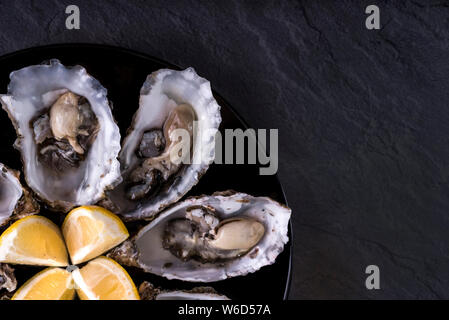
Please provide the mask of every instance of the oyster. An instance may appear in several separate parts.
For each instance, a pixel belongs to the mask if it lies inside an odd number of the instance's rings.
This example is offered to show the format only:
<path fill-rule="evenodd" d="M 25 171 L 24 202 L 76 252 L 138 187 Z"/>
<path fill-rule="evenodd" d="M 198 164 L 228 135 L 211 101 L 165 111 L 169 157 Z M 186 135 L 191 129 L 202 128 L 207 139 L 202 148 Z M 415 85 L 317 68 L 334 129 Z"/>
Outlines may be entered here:
<path fill-rule="evenodd" d="M 229 298 L 223 295 L 218 294 L 213 288 L 209 287 L 197 287 L 190 290 L 162 290 L 153 286 L 150 282 L 144 281 L 139 288 L 139 294 L 142 300 L 230 300 Z"/>
<path fill-rule="evenodd" d="M 120 181 L 120 172 L 119 163 L 116 158 L 120 149 L 120 135 L 118 127 L 113 119 L 106 95 L 106 89 L 81 66 L 66 67 L 56 60 L 52 60 L 47 64 L 30 66 L 11 73 L 8 94 L 0 96 L 1 103 L 12 121 L 18 136 L 15 146 L 21 152 L 24 168 L 25 179 L 32 190 L 51 207 L 66 211 L 75 206 L 95 203 L 103 197 L 105 189 Z"/>
<path fill-rule="evenodd" d="M 11 292 L 15 290 L 17 286 L 17 282 L 15 277 L 14 275 L 14 271 L 9 265 L 0 263 L 0 290 L 5 289 L 9 292 Z"/>
<path fill-rule="evenodd" d="M 211 196 L 193 197 L 179 203 L 162 212 L 158 217 L 139 231 L 137 235 L 109 253 L 110 257 L 121 263 L 140 268 L 147 272 L 153 273 L 171 279 L 199 282 L 211 282 L 255 272 L 262 267 L 273 263 L 288 241 L 287 233 L 291 210 L 284 206 L 266 197 L 254 197 L 247 194 L 229 191 L 216 193 Z"/>
<path fill-rule="evenodd" d="M 177 201 L 191 189 L 205 172 L 213 159 L 215 148 L 215 135 L 221 121 L 220 108 L 213 97 L 209 81 L 198 76 L 192 67 L 182 71 L 163 69 L 149 75 L 141 88 L 139 108 L 134 116 L 132 124 L 125 139 L 119 157 L 123 182 L 108 194 L 108 200 L 100 204 L 111 210 L 120 213 L 128 220 L 151 219 L 164 208 Z"/>
<path fill-rule="evenodd" d="M 22 187 L 19 178 L 19 172 L 8 168 L 4 164 L 0 163 L 0 226 L 4 225 L 12 219 L 18 219 L 30 214 L 34 214 L 39 212 L 39 206 L 29 193 L 29 191 Z"/>

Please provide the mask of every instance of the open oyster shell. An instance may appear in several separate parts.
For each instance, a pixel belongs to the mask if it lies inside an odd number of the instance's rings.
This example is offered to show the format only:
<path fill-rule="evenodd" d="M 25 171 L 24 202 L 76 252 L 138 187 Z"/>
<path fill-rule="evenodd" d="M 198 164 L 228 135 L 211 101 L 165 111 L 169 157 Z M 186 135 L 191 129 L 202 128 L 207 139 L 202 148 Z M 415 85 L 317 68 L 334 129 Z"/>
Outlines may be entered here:
<path fill-rule="evenodd" d="M 81 66 L 66 67 L 57 60 L 52 60 L 47 64 L 30 66 L 11 73 L 8 94 L 0 96 L 0 101 L 12 121 L 18 137 L 14 146 L 21 152 L 25 178 L 30 188 L 42 199 L 53 208 L 66 211 L 75 206 L 95 203 L 103 197 L 105 189 L 120 180 L 119 162 L 116 158 L 120 149 L 120 135 L 118 127 L 114 121 L 106 95 L 106 89 Z"/>
<path fill-rule="evenodd" d="M 35 214 L 39 212 L 39 205 L 32 197 L 29 191 L 22 187 L 19 178 L 19 172 L 9 168 L 0 162 L 0 227 L 8 222 L 12 219 L 19 219 L 31 214 Z"/>
<path fill-rule="evenodd" d="M 198 76 L 192 67 L 182 71 L 162 69 L 149 75 L 141 89 L 139 108 L 135 114 L 119 156 L 122 172 L 123 182 L 112 191 L 108 193 L 108 201 L 101 204 L 113 211 L 120 213 L 128 220 L 145 219 L 151 219 L 164 208 L 177 201 L 191 189 L 205 172 L 213 159 L 215 147 L 215 136 L 221 121 L 220 108 L 213 96 L 209 82 L 205 79 Z M 177 138 L 171 137 L 176 129 L 185 129 L 190 135 L 190 160 L 179 164 L 174 164 L 168 156 L 175 149 Z"/>
<path fill-rule="evenodd" d="M 231 300 L 224 295 L 218 294 L 213 288 L 209 287 L 197 287 L 190 290 L 164 290 L 154 287 L 154 285 L 146 281 L 144 281 L 139 288 L 139 294 L 142 300 Z"/>
<path fill-rule="evenodd" d="M 140 268 L 145 271 L 171 279 L 198 282 L 211 282 L 255 272 L 262 267 L 273 263 L 288 241 L 288 224 L 291 213 L 290 209 L 267 197 L 254 197 L 247 194 L 229 191 L 216 193 L 210 196 L 193 197 L 178 203 L 163 212 L 149 224 L 141 229 L 135 236 L 110 252 L 110 257 L 123 264 Z M 181 228 L 170 230 L 172 225 L 176 225 L 181 222 Z M 172 246 L 172 233 L 178 241 Z"/>

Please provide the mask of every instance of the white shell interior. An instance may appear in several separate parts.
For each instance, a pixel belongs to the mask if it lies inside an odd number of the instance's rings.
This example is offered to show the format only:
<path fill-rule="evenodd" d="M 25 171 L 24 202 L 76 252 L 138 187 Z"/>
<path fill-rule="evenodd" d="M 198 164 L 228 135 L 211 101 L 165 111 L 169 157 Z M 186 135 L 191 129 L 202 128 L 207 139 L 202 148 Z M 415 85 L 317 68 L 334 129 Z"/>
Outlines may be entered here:
<path fill-rule="evenodd" d="M 21 151 L 25 177 L 28 184 L 39 196 L 53 206 L 68 209 L 76 205 L 83 205 L 95 203 L 101 198 L 106 187 L 120 179 L 120 170 L 119 163 L 116 158 L 120 149 L 120 134 L 119 129 L 113 119 L 107 98 L 107 91 L 98 81 L 88 74 L 82 66 L 66 67 L 56 60 L 52 60 L 49 64 L 30 66 L 11 73 L 10 77 L 11 81 L 8 87 L 8 94 L 0 96 L 3 107 L 8 113 L 16 129 L 18 137 L 15 146 Z M 98 120 L 100 128 L 96 138 L 92 144 L 85 160 L 76 168 L 60 173 L 50 169 L 38 161 L 37 151 L 32 128 L 29 124 L 35 117 L 45 113 L 61 94 L 68 90 L 87 99 Z"/>
<path fill-rule="evenodd" d="M 213 96 L 209 81 L 197 75 L 193 68 L 189 68 L 182 71 L 178 71 L 167 69 L 162 69 L 151 74 L 147 78 L 141 89 L 139 108 L 134 116 L 132 124 L 124 141 L 122 149 L 119 155 L 123 180 L 129 175 L 139 162 L 135 152 L 139 145 L 144 132 L 153 129 L 162 128 L 170 112 L 179 104 L 190 104 L 196 113 L 198 124 L 197 128 L 198 132 L 206 133 L 195 139 L 193 145 L 192 164 L 184 166 L 173 183 L 156 196 L 139 202 L 132 202 L 124 197 L 124 184 L 118 186 L 109 196 L 112 201 L 118 208 L 119 212 L 133 219 L 150 218 L 167 206 L 177 201 L 193 187 L 198 181 L 200 172 L 204 172 L 208 167 L 214 154 L 215 144 L 213 137 L 217 131 L 221 121 L 220 108 Z"/>
<path fill-rule="evenodd" d="M 14 211 L 16 207 L 17 203 L 22 196 L 23 192 L 22 187 L 18 178 L 13 172 L 1 163 L 0 164 L 0 226 L 9 220 Z"/>
<path fill-rule="evenodd" d="M 172 279 L 197 282 L 209 282 L 222 280 L 231 277 L 248 274 L 256 271 L 262 267 L 273 263 L 288 241 L 288 224 L 291 213 L 290 209 L 266 197 L 254 197 L 241 193 L 237 193 L 230 196 L 207 196 L 199 198 L 190 198 L 178 204 L 163 212 L 154 220 L 140 231 L 136 237 L 135 242 L 139 254 L 138 263 L 145 271 Z M 167 250 L 163 248 L 162 237 L 166 223 L 175 218 L 185 217 L 185 209 L 196 205 L 209 206 L 215 208 L 217 216 L 221 219 L 225 219 L 237 216 L 244 216 L 252 218 L 264 224 L 266 232 L 258 244 L 245 255 L 236 259 L 220 263 L 207 263 L 203 264 L 194 260 L 184 262 L 173 255 Z"/>

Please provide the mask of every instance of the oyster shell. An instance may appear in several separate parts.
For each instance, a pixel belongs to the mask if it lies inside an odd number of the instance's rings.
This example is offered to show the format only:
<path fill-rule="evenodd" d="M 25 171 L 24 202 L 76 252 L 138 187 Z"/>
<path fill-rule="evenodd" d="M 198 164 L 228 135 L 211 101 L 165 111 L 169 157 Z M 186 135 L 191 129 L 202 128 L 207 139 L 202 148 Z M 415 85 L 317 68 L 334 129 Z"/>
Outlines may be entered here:
<path fill-rule="evenodd" d="M 19 172 L 11 169 L 1 163 L 0 164 L 0 226 L 4 225 L 12 219 L 17 219 L 22 218 L 27 215 L 34 214 L 39 212 L 39 206 L 29 193 L 29 191 L 22 187 L 19 178 Z"/>
<path fill-rule="evenodd" d="M 14 274 L 14 269 L 9 266 L 10 265 L 0 263 L 0 290 L 5 289 L 9 292 L 11 292 L 15 290 L 17 286 L 17 282 L 15 277 Z"/>
<path fill-rule="evenodd" d="M 139 294 L 142 300 L 231 300 L 224 295 L 219 294 L 211 287 L 197 287 L 190 290 L 162 290 L 153 286 L 150 282 L 144 281 L 139 288 Z"/>
<path fill-rule="evenodd" d="M 171 279 L 199 282 L 211 282 L 255 272 L 262 267 L 273 263 L 288 241 L 287 233 L 291 210 L 267 197 L 254 197 L 247 194 L 229 191 L 216 193 L 210 196 L 193 197 L 178 203 L 163 212 L 149 224 L 141 229 L 135 236 L 110 252 L 109 256 L 121 263 L 140 268 L 145 271 Z"/>
<path fill-rule="evenodd" d="M 21 152 L 25 178 L 31 189 L 52 208 L 66 211 L 75 206 L 95 203 L 104 196 L 104 190 L 120 180 L 119 162 L 116 158 L 120 149 L 120 135 L 118 127 L 113 119 L 106 95 L 106 89 L 81 66 L 66 67 L 57 60 L 52 60 L 47 64 L 30 66 L 11 73 L 8 94 L 0 96 L 1 103 L 12 121 L 18 136 L 15 146 Z"/>
<path fill-rule="evenodd" d="M 100 204 L 120 214 L 127 220 L 150 219 L 167 206 L 177 201 L 191 189 L 205 172 L 213 159 L 215 148 L 215 136 L 221 121 L 220 108 L 214 98 L 208 81 L 198 76 L 192 67 L 182 71 L 163 69 L 150 74 L 141 88 L 139 108 L 134 117 L 119 156 L 122 172 L 123 182 L 108 194 L 108 201 Z M 184 129 L 187 139 L 179 142 L 176 129 Z M 180 158 L 173 162 L 173 154 Z M 178 151 L 182 150 L 180 157 Z"/>

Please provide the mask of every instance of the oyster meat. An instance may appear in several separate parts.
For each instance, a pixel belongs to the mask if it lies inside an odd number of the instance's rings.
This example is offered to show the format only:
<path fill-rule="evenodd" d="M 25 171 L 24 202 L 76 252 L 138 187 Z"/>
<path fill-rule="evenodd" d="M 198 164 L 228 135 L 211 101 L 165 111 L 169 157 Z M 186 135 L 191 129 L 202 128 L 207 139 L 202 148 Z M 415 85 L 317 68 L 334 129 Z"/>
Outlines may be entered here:
<path fill-rule="evenodd" d="M 19 172 L 11 169 L 0 162 L 0 226 L 4 225 L 12 219 L 18 219 L 31 214 L 35 214 L 39 212 L 39 206 L 35 200 L 31 196 L 29 191 L 22 187 L 19 178 Z"/>
<path fill-rule="evenodd" d="M 51 60 L 49 63 L 27 67 L 11 73 L 8 94 L 0 96 L 0 101 L 12 121 L 18 136 L 15 146 L 21 152 L 24 168 L 25 179 L 32 190 L 51 207 L 66 211 L 75 206 L 95 203 L 103 197 L 105 189 L 120 181 L 120 170 L 117 156 L 120 149 L 120 135 L 118 127 L 114 121 L 106 94 L 106 89 L 81 66 L 66 67 L 56 60 Z"/>
<path fill-rule="evenodd" d="M 119 157 L 123 182 L 108 194 L 108 200 L 100 204 L 111 210 L 120 213 L 128 220 L 151 219 L 164 208 L 177 201 L 191 189 L 205 172 L 213 159 L 215 148 L 215 136 L 221 121 L 220 108 L 214 98 L 208 81 L 198 76 L 192 68 L 181 71 L 163 69 L 149 75 L 141 88 L 139 108 L 134 116 L 132 124 L 125 139 Z"/>
<path fill-rule="evenodd" d="M 150 282 L 145 281 L 140 285 L 139 290 L 139 294 L 142 300 L 231 300 L 224 295 L 218 294 L 213 288 L 209 287 L 197 287 L 190 290 L 162 290 L 153 286 Z"/>
<path fill-rule="evenodd" d="M 179 203 L 162 212 L 150 223 L 139 231 L 137 235 L 109 253 L 110 257 L 124 264 L 141 268 L 145 271 L 172 279 L 199 282 L 211 282 L 254 272 L 266 265 L 272 264 L 283 249 L 288 240 L 287 233 L 291 210 L 273 200 L 266 197 L 254 197 L 247 194 L 229 191 L 216 193 L 211 196 L 193 197 Z"/>

